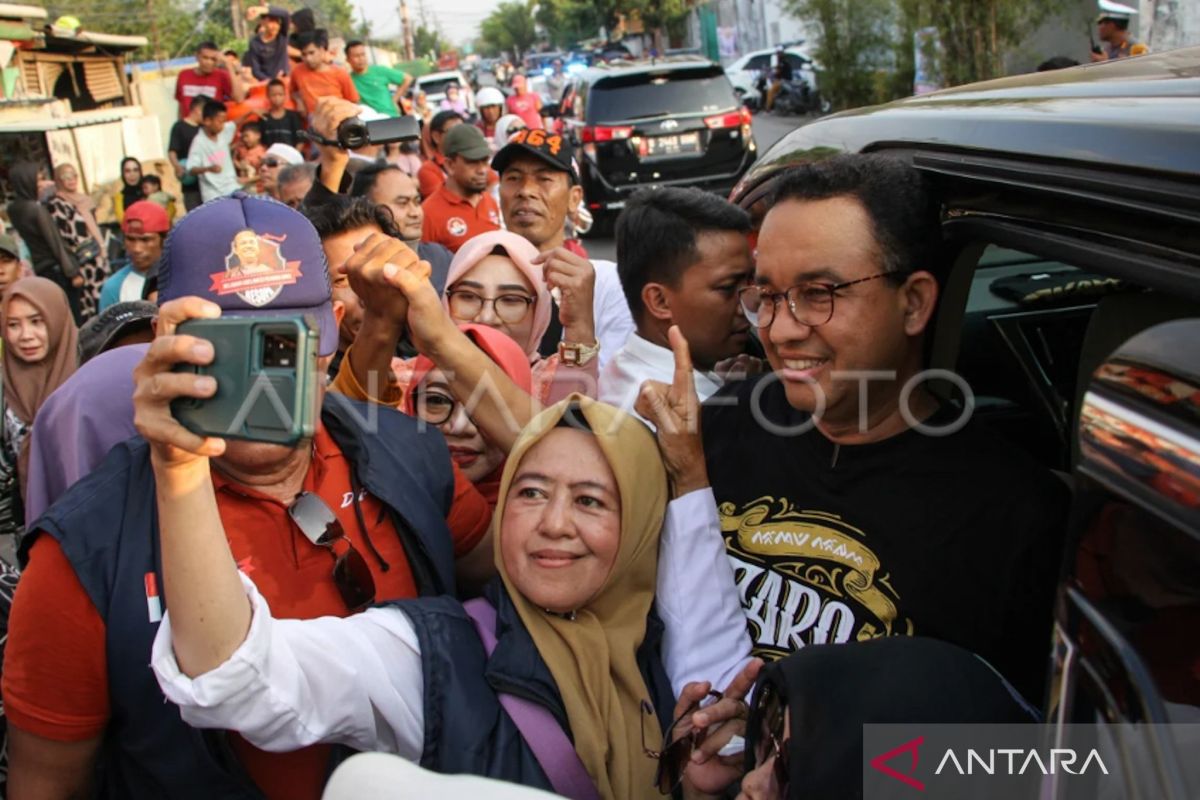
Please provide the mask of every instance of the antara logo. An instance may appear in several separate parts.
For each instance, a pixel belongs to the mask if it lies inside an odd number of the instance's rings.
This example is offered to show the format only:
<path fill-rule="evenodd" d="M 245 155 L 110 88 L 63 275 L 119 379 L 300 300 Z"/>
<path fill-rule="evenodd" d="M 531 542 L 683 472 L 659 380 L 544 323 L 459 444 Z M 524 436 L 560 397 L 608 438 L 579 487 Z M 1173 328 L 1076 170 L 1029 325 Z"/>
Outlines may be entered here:
<path fill-rule="evenodd" d="M 1090 750 L 1077 770 L 1072 768 L 1080 760 L 1078 752 L 1072 749 L 1050 749 L 1048 758 L 1044 758 L 1037 750 L 1011 749 L 987 749 L 983 754 L 973 749 L 967 749 L 964 760 L 960 760 L 952 749 L 947 750 L 934 773 L 940 776 L 944 769 L 952 769 L 961 775 L 983 774 L 994 775 L 999 768 L 1002 775 L 1022 775 L 1035 770 L 1044 775 L 1054 775 L 1060 771 L 1072 775 L 1084 775 L 1094 764 L 1105 776 L 1110 773 L 1096 749 Z"/>
<path fill-rule="evenodd" d="M 1084 775 L 1090 769 L 1097 769 L 1105 775 L 1110 774 L 1097 749 L 1091 749 L 1081 761 L 1079 752 L 1072 749 L 1051 749 L 1047 756 L 1033 749 L 999 748 L 982 751 L 967 749 L 961 757 L 951 748 L 946 750 L 934 772 L 935 776 L 956 771 L 958 775 L 1022 775 L 1035 770 L 1046 776 L 1057 774 Z M 919 761 L 919 749 L 926 741 L 922 735 L 872 759 L 869 764 L 875 770 L 918 791 L 926 792 L 926 784 L 915 777 Z M 909 757 L 900 763 L 908 768 L 902 772 L 888 763 L 905 754 Z"/>

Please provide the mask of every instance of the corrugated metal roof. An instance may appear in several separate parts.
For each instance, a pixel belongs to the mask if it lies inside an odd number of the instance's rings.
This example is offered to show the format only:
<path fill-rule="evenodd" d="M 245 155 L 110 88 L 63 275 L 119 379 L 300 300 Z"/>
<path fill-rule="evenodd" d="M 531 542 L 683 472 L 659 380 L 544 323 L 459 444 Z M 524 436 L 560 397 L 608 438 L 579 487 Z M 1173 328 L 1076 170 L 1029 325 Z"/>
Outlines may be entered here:
<path fill-rule="evenodd" d="M 18 133 L 41 132 L 114 122 L 129 118 L 139 118 L 145 115 L 140 106 L 124 106 L 115 108 L 73 113 L 67 117 L 60 118 L 38 117 L 22 120 L 0 121 L 0 133 Z M 9 104 L 0 101 L 0 111 Z M 27 102 L 19 105 L 28 106 Z"/>

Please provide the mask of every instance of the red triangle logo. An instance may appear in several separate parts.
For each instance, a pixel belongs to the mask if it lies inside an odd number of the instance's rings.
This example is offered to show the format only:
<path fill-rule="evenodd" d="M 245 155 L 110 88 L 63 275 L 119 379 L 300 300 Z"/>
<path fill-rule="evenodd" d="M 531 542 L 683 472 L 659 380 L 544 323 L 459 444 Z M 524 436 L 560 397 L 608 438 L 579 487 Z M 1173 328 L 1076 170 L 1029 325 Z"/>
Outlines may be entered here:
<path fill-rule="evenodd" d="M 925 791 L 925 784 L 912 776 L 917 767 L 919 756 L 918 749 L 924 742 L 924 737 L 920 736 L 890 751 L 876 757 L 870 761 L 870 766 L 876 770 L 919 791 Z M 888 761 L 906 752 L 911 753 L 911 765 L 905 774 L 899 772 L 887 765 Z"/>

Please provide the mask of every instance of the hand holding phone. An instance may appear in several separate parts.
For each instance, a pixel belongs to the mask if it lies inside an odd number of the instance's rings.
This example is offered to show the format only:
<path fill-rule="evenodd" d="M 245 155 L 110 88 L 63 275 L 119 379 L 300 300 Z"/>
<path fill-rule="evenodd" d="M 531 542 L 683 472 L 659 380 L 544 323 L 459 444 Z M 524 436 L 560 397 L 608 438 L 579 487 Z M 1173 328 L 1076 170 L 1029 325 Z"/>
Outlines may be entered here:
<path fill-rule="evenodd" d="M 302 314 L 287 314 L 278 316 L 250 315 L 188 320 L 178 326 L 177 332 L 209 343 L 214 353 L 208 364 L 178 363 L 172 369 L 177 372 L 215 379 L 216 391 L 205 397 L 178 396 L 171 403 L 171 413 L 178 422 L 193 434 L 289 445 L 314 435 L 318 410 L 317 403 L 319 331 L 313 318 Z"/>
<path fill-rule="evenodd" d="M 224 439 L 196 434 L 181 426 L 171 414 L 170 403 L 177 398 L 207 398 L 216 392 L 216 381 L 211 377 L 172 371 L 180 364 L 203 366 L 212 362 L 213 349 L 210 343 L 176 332 L 178 325 L 188 319 L 216 319 L 222 310 L 215 304 L 196 297 L 185 297 L 165 303 L 159 311 L 155 338 L 142 361 L 134 370 L 134 423 L 139 433 L 149 443 L 156 468 L 185 469 L 222 454 L 225 449 Z"/>

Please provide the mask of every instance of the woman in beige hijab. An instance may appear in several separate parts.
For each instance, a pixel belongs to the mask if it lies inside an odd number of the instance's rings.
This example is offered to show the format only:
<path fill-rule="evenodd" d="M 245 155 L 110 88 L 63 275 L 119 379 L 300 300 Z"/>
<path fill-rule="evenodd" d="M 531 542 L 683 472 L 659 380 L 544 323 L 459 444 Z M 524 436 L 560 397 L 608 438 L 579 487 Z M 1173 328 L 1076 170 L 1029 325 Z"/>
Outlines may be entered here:
<path fill-rule="evenodd" d="M 19 280 L 9 286 L 0 300 L 0 322 L 3 332 L 3 410 L 0 431 L 0 533 L 19 533 L 23 522 L 20 502 L 27 473 L 29 447 L 28 438 L 35 417 L 45 400 L 78 368 L 77 332 L 66 295 L 57 284 L 47 278 L 31 277 Z"/>
<path fill-rule="evenodd" d="M 276 621 L 248 578 L 242 577 L 242 592 L 215 509 L 190 505 L 160 507 L 164 577 L 170 614 L 159 629 L 152 662 L 161 686 L 191 725 L 236 730 L 264 749 L 289 750 L 321 741 L 396 753 L 437 772 L 476 774 L 584 798 L 656 798 L 657 755 L 673 701 L 656 649 L 658 630 L 648 623 L 655 592 L 659 544 L 667 498 L 667 476 L 652 433 L 634 417 L 578 394 L 541 412 L 522 432 L 506 463 L 494 519 L 494 551 L 499 577 L 484 593 L 496 621 L 473 621 L 460 602 L 448 597 L 401 601 L 345 619 Z M 572 784 L 562 768 L 546 768 L 500 693 L 516 695 L 542 710 L 538 731 L 553 728 L 583 781 Z M 491 651 L 480 640 L 489 633 L 498 640 Z M 222 565 L 210 572 L 195 567 L 201 564 Z"/>

